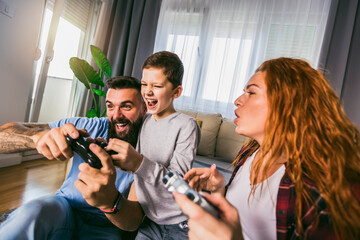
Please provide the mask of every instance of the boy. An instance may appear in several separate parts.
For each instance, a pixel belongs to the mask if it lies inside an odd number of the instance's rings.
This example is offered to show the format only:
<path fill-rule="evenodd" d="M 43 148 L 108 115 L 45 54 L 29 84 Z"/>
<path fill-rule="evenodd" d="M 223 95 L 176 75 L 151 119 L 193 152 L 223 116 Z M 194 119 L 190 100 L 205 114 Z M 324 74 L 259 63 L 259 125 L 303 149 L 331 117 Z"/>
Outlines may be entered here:
<path fill-rule="evenodd" d="M 149 113 L 144 119 L 137 145 L 137 151 L 127 142 L 116 139 L 110 139 L 106 150 L 114 150 L 117 154 L 111 156 L 111 161 L 117 166 L 134 174 L 134 182 L 131 187 L 128 200 L 124 200 L 120 193 L 117 200 L 113 200 L 115 205 L 93 204 L 102 207 L 107 216 L 115 225 L 124 230 L 133 231 L 140 225 L 136 239 L 187 239 L 187 217 L 183 214 L 172 196 L 163 185 L 162 178 L 169 170 L 177 171 L 181 174 L 185 174 L 191 168 L 200 138 L 200 129 L 195 119 L 175 111 L 173 104 L 173 100 L 181 95 L 182 90 L 181 83 L 183 75 L 183 64 L 176 54 L 170 52 L 162 51 L 149 56 L 143 65 L 143 77 L 141 83 L 141 93 Z M 132 211 L 131 204 L 140 203 L 144 213 Z M 104 164 L 110 156 L 106 154 L 98 155 Z M 95 150 L 96 155 L 101 152 Z M 118 128 L 123 127 L 119 123 Z"/>
<path fill-rule="evenodd" d="M 168 235 L 173 239 L 186 239 L 188 230 L 187 225 L 187 217 L 183 214 L 170 193 L 163 187 L 162 178 L 169 170 L 177 171 L 181 174 L 185 174 L 191 167 L 195 156 L 198 144 L 200 140 L 200 129 L 195 119 L 176 111 L 173 105 L 173 100 L 181 95 L 182 90 L 183 64 L 176 54 L 166 51 L 162 51 L 150 55 L 143 64 L 143 76 L 141 82 L 141 94 L 146 104 L 149 115 L 145 117 L 138 141 L 137 148 L 138 152 L 143 155 L 143 161 L 135 173 L 134 179 L 137 198 L 147 217 L 140 227 L 137 239 L 162 239 Z"/>

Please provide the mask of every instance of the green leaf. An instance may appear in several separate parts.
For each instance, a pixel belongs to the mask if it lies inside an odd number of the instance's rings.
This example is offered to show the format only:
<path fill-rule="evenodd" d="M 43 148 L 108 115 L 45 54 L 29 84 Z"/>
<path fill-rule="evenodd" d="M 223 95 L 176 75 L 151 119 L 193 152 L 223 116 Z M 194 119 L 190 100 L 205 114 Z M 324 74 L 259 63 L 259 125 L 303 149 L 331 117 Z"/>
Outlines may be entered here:
<path fill-rule="evenodd" d="M 69 65 L 77 79 L 83 83 L 87 89 L 90 89 L 90 83 L 92 83 L 97 85 L 104 86 L 104 84 L 98 72 L 94 70 L 92 66 L 91 66 L 84 60 L 80 59 L 76 57 L 72 57 L 69 61 Z"/>
<path fill-rule="evenodd" d="M 91 118 L 98 117 L 95 110 L 93 109 L 95 108 L 92 108 L 87 112 L 86 117 Z"/>
<path fill-rule="evenodd" d="M 106 98 L 106 92 L 103 91 L 98 89 L 93 89 L 96 94 L 105 98 Z"/>
<path fill-rule="evenodd" d="M 100 117 L 105 117 L 107 112 L 107 109 L 105 108 Z"/>
<path fill-rule="evenodd" d="M 105 74 L 110 78 L 111 78 L 112 74 L 112 69 L 110 64 L 107 58 L 103 52 L 97 47 L 93 45 L 90 45 L 90 47 L 91 53 L 94 59 L 101 71 Z"/>

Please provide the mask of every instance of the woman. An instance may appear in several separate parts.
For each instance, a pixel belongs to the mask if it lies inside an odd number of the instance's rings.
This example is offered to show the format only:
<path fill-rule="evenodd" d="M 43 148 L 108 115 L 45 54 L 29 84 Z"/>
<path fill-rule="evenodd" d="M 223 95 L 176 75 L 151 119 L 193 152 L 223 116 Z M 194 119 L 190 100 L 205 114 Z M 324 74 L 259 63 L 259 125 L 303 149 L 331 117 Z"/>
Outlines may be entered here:
<path fill-rule="evenodd" d="M 287 58 L 279 58 L 264 62 L 249 81 L 243 94 L 235 102 L 236 107 L 235 114 L 236 132 L 252 139 L 242 148 L 233 164 L 235 166 L 232 177 L 226 188 L 224 179 L 214 166 L 209 169 L 192 169 L 184 176 L 194 188 L 225 194 L 226 199 L 237 209 L 241 225 L 237 223 L 238 219 L 233 207 L 218 195 L 208 198 L 223 211 L 222 218 L 218 220 L 209 216 L 182 196 L 175 193 L 175 197 L 185 213 L 189 215 L 190 236 L 196 237 L 196 233 L 217 235 L 222 230 L 237 239 L 243 235 L 245 239 L 360 239 L 360 145 L 359 132 L 346 116 L 336 95 L 323 75 L 303 60 Z M 224 238 L 224 234 L 218 237 Z"/>

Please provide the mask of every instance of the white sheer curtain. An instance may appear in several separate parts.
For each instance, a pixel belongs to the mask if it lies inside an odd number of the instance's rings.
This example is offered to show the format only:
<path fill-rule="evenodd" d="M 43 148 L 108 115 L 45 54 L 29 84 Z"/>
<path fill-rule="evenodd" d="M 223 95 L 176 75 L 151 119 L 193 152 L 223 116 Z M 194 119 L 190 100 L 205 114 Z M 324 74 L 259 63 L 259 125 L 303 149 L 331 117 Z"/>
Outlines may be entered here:
<path fill-rule="evenodd" d="M 318 60 L 328 16 L 331 0 L 215 0 L 163 0 L 159 18 L 154 51 L 167 50 L 177 53 L 184 63 L 185 71 L 183 82 L 184 91 L 181 97 L 175 101 L 176 108 L 191 109 L 208 112 L 220 112 L 224 117 L 233 118 L 234 107 L 233 102 L 243 91 L 244 86 L 255 70 L 264 60 L 281 56 L 302 58 L 308 60 L 313 67 L 317 67 Z"/>

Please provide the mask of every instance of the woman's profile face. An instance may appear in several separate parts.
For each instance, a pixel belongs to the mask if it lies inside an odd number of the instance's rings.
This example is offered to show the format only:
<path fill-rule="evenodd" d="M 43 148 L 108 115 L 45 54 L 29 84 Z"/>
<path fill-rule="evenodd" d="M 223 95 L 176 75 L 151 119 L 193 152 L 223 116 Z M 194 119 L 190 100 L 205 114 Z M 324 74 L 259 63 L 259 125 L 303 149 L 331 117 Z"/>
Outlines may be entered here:
<path fill-rule="evenodd" d="M 246 92 L 236 99 L 234 104 L 235 104 L 237 108 L 235 111 L 236 118 L 233 120 L 236 125 L 236 133 L 247 136 L 256 140 L 261 145 L 264 136 L 264 132 L 266 120 L 268 115 L 269 107 L 267 96 L 267 88 L 265 84 L 265 72 L 260 72 L 255 73 L 249 81 L 244 90 Z"/>

